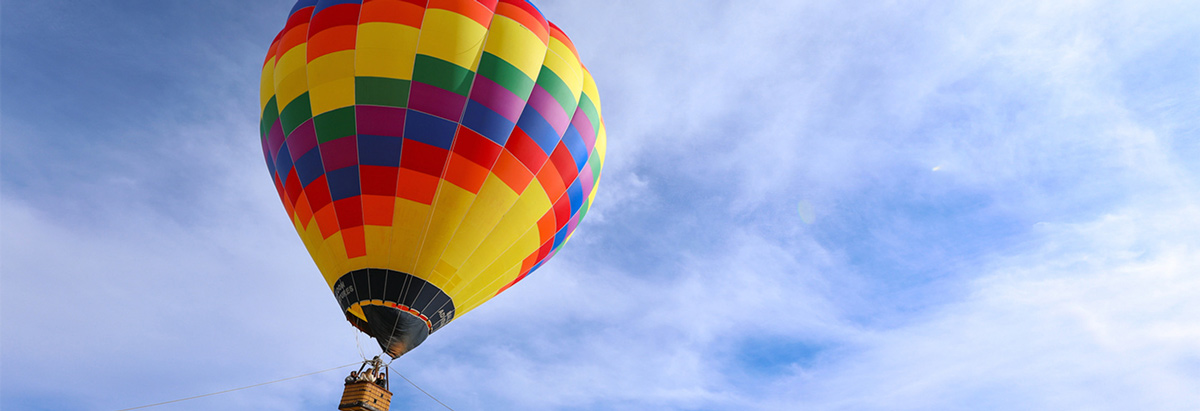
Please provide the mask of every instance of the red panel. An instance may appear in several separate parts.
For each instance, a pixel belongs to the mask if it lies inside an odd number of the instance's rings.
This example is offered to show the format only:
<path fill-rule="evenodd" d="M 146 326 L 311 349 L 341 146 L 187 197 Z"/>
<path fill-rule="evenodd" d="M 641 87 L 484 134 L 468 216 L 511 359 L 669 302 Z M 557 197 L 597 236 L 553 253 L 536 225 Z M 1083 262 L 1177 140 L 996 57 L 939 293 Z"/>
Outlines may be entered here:
<path fill-rule="evenodd" d="M 569 187 L 574 181 L 578 173 L 578 169 L 573 157 L 565 145 L 560 141 L 558 145 L 550 157 L 550 161 L 554 164 L 556 171 L 560 173 L 561 180 L 565 188 Z"/>
<path fill-rule="evenodd" d="M 336 212 L 334 207 L 331 205 L 323 208 L 316 212 L 316 219 L 323 238 L 327 239 L 334 234 L 341 230 L 338 224 Z"/>
<path fill-rule="evenodd" d="M 500 0 L 499 4 L 496 9 L 496 13 L 510 18 L 520 23 L 539 37 L 543 43 L 548 43 L 549 36 L 548 29 L 548 24 L 544 17 L 530 4 L 523 0 Z"/>
<path fill-rule="evenodd" d="M 364 218 L 364 223 L 367 225 L 391 227 L 393 224 L 395 196 L 362 195 Z"/>
<path fill-rule="evenodd" d="M 518 127 L 514 130 L 505 146 L 529 171 L 540 170 L 548 157 L 538 144 Z"/>
<path fill-rule="evenodd" d="M 401 168 L 421 172 L 434 177 L 440 177 L 445 166 L 449 151 L 414 140 L 405 139 L 402 148 Z"/>
<path fill-rule="evenodd" d="M 334 52 L 346 50 L 352 50 L 356 47 L 357 30 L 357 26 L 336 26 L 325 30 L 312 36 L 308 42 L 307 55 L 307 61 L 311 63 L 315 59 Z"/>
<path fill-rule="evenodd" d="M 394 196 L 396 191 L 396 184 L 399 168 L 395 167 L 363 165 L 360 165 L 360 181 L 362 194 L 369 195 Z"/>
<path fill-rule="evenodd" d="M 390 0 L 366 0 L 363 5 L 359 24 L 370 22 L 388 22 L 406 25 L 417 28 L 421 27 L 423 16 L 425 11 L 423 1 L 417 2 L 412 1 Z"/>
<path fill-rule="evenodd" d="M 468 128 L 459 126 L 458 133 L 452 148 L 455 153 L 459 154 L 482 167 L 486 169 L 491 169 L 500 153 L 502 151 L 502 147 L 489 139 Z"/>
<path fill-rule="evenodd" d="M 325 175 L 321 175 L 304 189 L 304 193 L 308 198 L 311 205 L 314 209 L 320 210 L 332 202 L 331 196 Z"/>
<path fill-rule="evenodd" d="M 366 255 L 366 248 L 365 229 L 361 226 L 344 229 L 342 231 L 342 236 L 344 245 L 346 249 L 348 258 L 352 258 L 361 257 Z"/>
<path fill-rule="evenodd" d="M 426 174 L 401 168 L 399 171 L 399 176 L 397 188 L 397 196 L 424 204 L 428 205 L 432 203 L 440 179 Z"/>
<path fill-rule="evenodd" d="M 540 262 L 544 260 L 553 250 L 553 238 L 542 244 L 538 251 L 538 255 L 537 260 Z"/>
<path fill-rule="evenodd" d="M 495 174 L 513 190 L 518 194 L 523 193 L 533 178 L 533 174 L 518 160 L 507 150 L 503 150 L 491 170 L 492 173 Z"/>
<path fill-rule="evenodd" d="M 433 9 L 445 9 L 465 16 L 475 21 L 484 27 L 489 27 L 494 9 L 496 4 L 494 0 L 429 0 L 428 4 L 428 8 Z"/>
<path fill-rule="evenodd" d="M 291 203 L 295 204 L 303 192 L 297 173 L 293 168 L 289 174 L 289 176 L 285 186 L 285 190 L 288 198 Z"/>
<path fill-rule="evenodd" d="M 567 225 L 571 217 L 571 205 L 569 196 L 562 196 L 555 204 L 553 208 L 554 214 L 555 212 L 556 225 L 554 233 L 550 233 L 552 238 L 556 232 Z"/>
<path fill-rule="evenodd" d="M 444 179 L 476 195 L 484 183 L 489 173 L 489 170 L 478 165 L 462 156 L 452 153 L 450 161 L 445 174 Z"/>
<path fill-rule="evenodd" d="M 364 224 L 363 217 L 362 202 L 359 196 L 339 200 L 334 203 L 337 214 L 339 225 L 343 230 L 348 228 L 361 226 Z"/>
<path fill-rule="evenodd" d="M 357 26 L 359 18 L 359 11 L 360 5 L 353 3 L 344 3 L 325 8 L 311 18 L 310 37 L 314 37 L 326 30 L 338 26 Z"/>

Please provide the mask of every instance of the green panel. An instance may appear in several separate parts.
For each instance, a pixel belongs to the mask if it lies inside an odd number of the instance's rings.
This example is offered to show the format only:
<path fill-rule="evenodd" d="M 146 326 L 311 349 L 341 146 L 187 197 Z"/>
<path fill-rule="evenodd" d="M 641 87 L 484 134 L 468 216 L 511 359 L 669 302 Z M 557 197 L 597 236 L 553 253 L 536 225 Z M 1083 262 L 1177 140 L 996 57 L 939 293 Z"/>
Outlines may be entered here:
<path fill-rule="evenodd" d="M 410 87 L 410 80 L 406 80 L 378 77 L 359 77 L 355 78 L 356 86 L 356 104 L 406 108 Z"/>
<path fill-rule="evenodd" d="M 417 81 L 447 90 L 463 96 L 468 96 L 474 77 L 474 73 L 467 69 L 441 59 L 418 54 L 414 63 L 413 81 Z"/>
<path fill-rule="evenodd" d="M 517 68 L 506 61 L 492 54 L 484 52 L 478 70 L 479 74 L 504 87 L 523 99 L 527 100 L 533 89 L 534 81 Z"/>
<path fill-rule="evenodd" d="M 537 84 L 541 86 L 556 99 L 567 113 L 573 113 L 578 103 L 575 99 L 574 95 L 564 81 L 551 70 L 544 65 L 537 80 Z"/>
<path fill-rule="evenodd" d="M 601 172 L 602 166 L 602 162 L 600 158 L 599 150 L 593 150 L 591 157 L 588 160 L 588 164 L 592 166 L 594 184 L 598 184 Z"/>
<path fill-rule="evenodd" d="M 594 133 L 598 136 L 600 129 L 600 120 L 599 112 L 594 104 L 586 94 L 582 94 L 579 103 L 579 109 L 582 110 L 592 123 Z"/>
<path fill-rule="evenodd" d="M 281 113 L 281 119 L 285 137 L 298 127 L 305 122 L 312 118 L 310 99 L 308 93 L 306 92 L 295 99 L 284 108 Z"/>
<path fill-rule="evenodd" d="M 315 117 L 314 122 L 319 143 L 323 143 L 356 134 L 356 126 L 355 107 L 345 107 L 324 113 Z"/>
<path fill-rule="evenodd" d="M 272 96 L 265 108 L 262 114 L 260 122 L 261 139 L 267 139 L 269 133 L 275 122 L 279 120 L 280 116 L 276 97 Z"/>
<path fill-rule="evenodd" d="M 581 221 L 585 218 L 591 205 L 590 201 L 585 200 L 578 213 L 578 220 Z M 589 195 L 591 193 L 585 193 L 585 195 Z"/>

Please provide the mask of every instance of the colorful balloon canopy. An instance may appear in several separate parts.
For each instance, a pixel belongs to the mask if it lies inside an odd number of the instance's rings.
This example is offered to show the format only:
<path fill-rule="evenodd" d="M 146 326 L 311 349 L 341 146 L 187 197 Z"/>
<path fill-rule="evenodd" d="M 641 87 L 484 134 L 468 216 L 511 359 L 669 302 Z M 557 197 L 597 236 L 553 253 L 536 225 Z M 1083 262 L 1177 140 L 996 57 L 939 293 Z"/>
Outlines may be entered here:
<path fill-rule="evenodd" d="M 515 284 L 545 263 L 571 236 L 595 197 L 605 150 L 605 134 L 597 88 L 569 38 L 526 0 L 299 0 L 269 50 L 262 72 L 262 145 L 269 170 L 289 217 L 351 323 L 376 339 L 393 358 L 411 350 L 433 332 Z"/>

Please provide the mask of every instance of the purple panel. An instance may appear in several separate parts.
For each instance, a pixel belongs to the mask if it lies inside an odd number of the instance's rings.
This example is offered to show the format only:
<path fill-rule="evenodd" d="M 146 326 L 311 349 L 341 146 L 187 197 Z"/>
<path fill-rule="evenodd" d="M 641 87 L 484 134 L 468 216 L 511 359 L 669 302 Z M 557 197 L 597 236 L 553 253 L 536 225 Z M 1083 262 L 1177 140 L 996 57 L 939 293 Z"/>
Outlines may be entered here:
<path fill-rule="evenodd" d="M 409 101 L 410 109 L 416 110 L 454 122 L 458 122 L 463 112 L 467 97 L 437 87 L 414 81 L 411 85 Z"/>
<path fill-rule="evenodd" d="M 338 139 L 321 144 L 321 151 L 324 168 L 327 171 L 338 170 L 347 167 L 358 165 L 357 139 L 353 136 Z"/>
<path fill-rule="evenodd" d="M 567 231 L 567 235 L 570 236 L 574 231 L 577 227 L 580 221 L 579 214 L 580 213 L 576 212 L 569 221 L 566 229 Z"/>
<path fill-rule="evenodd" d="M 590 195 L 595 183 L 594 179 L 594 175 L 591 163 L 587 163 L 581 171 L 578 177 L 582 185 L 583 195 L 586 197 Z"/>
<path fill-rule="evenodd" d="M 559 137 L 565 132 L 570 123 L 570 119 L 556 99 L 552 95 L 539 85 L 536 85 L 529 99 L 528 105 L 536 110 L 550 125 Z"/>
<path fill-rule="evenodd" d="M 267 140 L 267 147 L 269 151 L 269 159 L 273 159 L 277 157 L 280 149 L 284 142 L 284 137 L 281 122 L 276 121 L 269 132 Z"/>
<path fill-rule="evenodd" d="M 595 145 L 596 136 L 592 123 L 582 109 L 577 109 L 571 123 L 578 131 L 586 145 L 589 156 Z"/>
<path fill-rule="evenodd" d="M 317 137 L 313 121 L 314 120 L 310 119 L 295 129 L 287 138 L 288 145 L 292 158 L 297 159 L 302 157 L 317 145 Z"/>
<path fill-rule="evenodd" d="M 483 76 L 477 76 L 473 84 L 470 98 L 489 108 L 514 123 L 518 121 L 526 103 L 523 99 L 504 87 Z"/>
<path fill-rule="evenodd" d="M 356 113 L 357 133 L 359 134 L 394 137 L 403 137 L 404 125 L 406 117 L 406 109 L 402 108 L 371 106 L 356 106 Z"/>

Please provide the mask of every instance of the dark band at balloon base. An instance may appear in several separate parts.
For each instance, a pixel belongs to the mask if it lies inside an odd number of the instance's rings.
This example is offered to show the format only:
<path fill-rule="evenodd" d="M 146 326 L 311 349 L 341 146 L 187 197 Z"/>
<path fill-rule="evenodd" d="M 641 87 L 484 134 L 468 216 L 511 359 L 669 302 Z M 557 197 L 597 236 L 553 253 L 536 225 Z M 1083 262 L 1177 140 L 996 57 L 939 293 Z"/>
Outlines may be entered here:
<path fill-rule="evenodd" d="M 352 324 L 375 339 L 384 350 L 393 357 L 397 357 L 419 345 L 430 334 L 438 330 L 454 318 L 455 310 L 453 300 L 441 289 L 425 280 L 406 273 L 384 269 L 362 269 L 345 274 L 334 283 L 333 290 L 343 311 Z M 361 310 L 361 317 L 351 312 Z"/>

